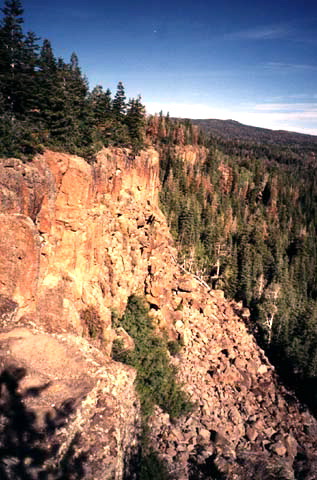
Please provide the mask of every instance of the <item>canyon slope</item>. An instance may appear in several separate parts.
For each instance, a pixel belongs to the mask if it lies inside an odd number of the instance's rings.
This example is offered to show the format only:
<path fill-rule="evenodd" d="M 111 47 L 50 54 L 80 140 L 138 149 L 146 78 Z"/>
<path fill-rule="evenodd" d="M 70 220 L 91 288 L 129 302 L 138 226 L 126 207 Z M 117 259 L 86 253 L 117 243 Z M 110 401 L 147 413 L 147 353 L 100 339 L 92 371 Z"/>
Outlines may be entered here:
<path fill-rule="evenodd" d="M 242 305 L 224 298 L 222 290 L 212 290 L 199 278 L 181 268 L 177 262 L 177 252 L 165 218 L 159 207 L 159 153 L 153 149 L 143 150 L 136 158 L 126 149 L 109 148 L 101 150 L 92 166 L 79 157 L 47 150 L 27 164 L 15 159 L 2 159 L 0 165 L 0 308 L 1 424 L 5 426 L 0 438 L 2 448 L 9 444 L 8 461 L 1 467 L 4 478 L 13 478 L 14 465 L 21 464 L 31 476 L 45 468 L 58 478 L 112 479 L 137 478 L 141 421 L 139 400 L 134 388 L 135 370 L 111 359 L 112 342 L 119 337 L 132 344 L 126 332 L 112 326 L 112 318 L 123 316 L 130 295 L 145 296 L 157 332 L 183 344 L 181 351 L 170 359 L 177 369 L 179 379 L 194 404 L 193 412 L 173 421 L 158 407 L 149 422 L 149 442 L 167 466 L 172 479 L 299 479 L 314 480 L 317 476 L 317 423 L 306 408 L 280 382 L 272 366 L 249 330 L 249 312 Z M 19 413 L 33 412 L 25 427 L 24 437 L 44 450 L 42 464 L 36 463 L 30 452 L 24 455 L 16 447 L 14 429 L 6 412 L 8 406 L 19 406 Z M 190 168 L 205 160 L 206 150 L 202 147 L 177 147 L 177 153 Z M 44 440 L 33 436 L 35 430 L 47 434 Z"/>

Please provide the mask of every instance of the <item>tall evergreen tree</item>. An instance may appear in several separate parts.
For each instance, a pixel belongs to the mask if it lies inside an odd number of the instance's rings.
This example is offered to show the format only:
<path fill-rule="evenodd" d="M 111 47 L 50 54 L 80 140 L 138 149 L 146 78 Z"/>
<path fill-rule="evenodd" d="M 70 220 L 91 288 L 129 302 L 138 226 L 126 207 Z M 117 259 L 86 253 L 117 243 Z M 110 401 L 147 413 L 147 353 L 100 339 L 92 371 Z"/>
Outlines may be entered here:
<path fill-rule="evenodd" d="M 87 131 L 91 129 L 91 126 L 86 121 L 86 116 L 87 112 L 86 107 L 86 102 L 88 91 L 88 85 L 87 81 L 81 72 L 77 55 L 72 53 L 69 66 L 66 69 L 66 76 L 62 70 L 62 85 L 65 91 L 66 105 L 69 120 L 70 128 L 68 133 L 69 145 L 72 145 L 75 150 L 77 145 L 81 145 L 90 141 L 90 133 Z"/>
<path fill-rule="evenodd" d="M 111 133 L 113 128 L 114 116 L 112 110 L 112 103 L 111 92 L 108 88 L 104 93 L 102 85 L 97 85 L 91 92 L 88 97 L 88 106 L 91 124 L 93 129 L 92 134 L 92 138 L 95 145 L 101 147 L 102 145 L 107 146 L 109 145 L 111 138 Z"/>
<path fill-rule="evenodd" d="M 31 113 L 35 106 L 34 99 L 36 88 L 36 72 L 37 52 L 35 35 L 30 33 L 25 37 L 22 30 L 23 22 L 23 9 L 19 0 L 7 0 L 3 9 L 3 18 L 0 27 L 0 79 L 1 115 L 0 122 L 1 144 L 0 150 L 2 155 L 16 156 L 34 153 Z"/>
<path fill-rule="evenodd" d="M 22 6 L 20 0 L 6 0 L 5 5 L 2 11 L 4 15 L 0 31 L 0 88 L 5 104 L 6 111 L 10 111 L 12 118 L 18 114 L 23 113 L 23 108 L 21 96 L 21 91 L 23 88 L 21 74 L 23 67 L 24 45 L 24 37 L 22 28 L 23 22 L 22 16 L 23 12 Z"/>
<path fill-rule="evenodd" d="M 23 103 L 26 115 L 31 122 L 36 122 L 38 118 L 38 103 L 37 98 L 39 93 L 38 90 L 38 79 L 39 57 L 39 47 L 38 43 L 40 39 L 36 36 L 34 32 L 28 32 L 25 38 L 24 47 L 24 66 L 22 75 L 23 87 Z"/>
<path fill-rule="evenodd" d="M 108 88 L 104 93 L 102 85 L 97 85 L 91 92 L 89 96 L 89 101 L 91 105 L 93 116 L 93 121 L 95 126 L 102 126 L 105 122 L 105 120 L 112 116 L 112 105 L 111 92 Z"/>
<path fill-rule="evenodd" d="M 122 121 L 126 112 L 126 102 L 125 90 L 123 85 L 121 81 L 119 81 L 117 86 L 117 90 L 113 101 L 113 111 L 114 115 L 117 120 Z"/>
<path fill-rule="evenodd" d="M 39 85 L 38 100 L 38 107 L 41 133 L 43 142 L 49 145 L 53 144 L 55 139 L 59 137 L 65 123 L 64 114 L 66 110 L 66 105 L 65 93 L 61 86 L 62 81 L 57 71 L 65 68 L 64 62 L 59 62 L 59 67 L 49 40 L 44 39 L 41 50 L 39 60 L 38 85 Z"/>
<path fill-rule="evenodd" d="M 134 152 L 138 152 L 144 145 L 145 109 L 141 102 L 141 97 L 139 96 L 135 99 L 130 99 L 130 100 L 127 106 L 126 124 L 128 128 L 131 142 L 132 148 Z"/>

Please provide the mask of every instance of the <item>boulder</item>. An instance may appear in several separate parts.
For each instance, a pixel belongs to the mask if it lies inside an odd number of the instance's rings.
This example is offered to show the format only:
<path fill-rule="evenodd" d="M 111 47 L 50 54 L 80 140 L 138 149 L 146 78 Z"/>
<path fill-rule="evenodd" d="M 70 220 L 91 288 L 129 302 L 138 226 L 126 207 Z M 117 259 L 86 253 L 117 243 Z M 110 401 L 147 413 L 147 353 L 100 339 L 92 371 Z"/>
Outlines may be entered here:
<path fill-rule="evenodd" d="M 259 432 L 258 431 L 255 427 L 249 426 L 246 430 L 246 436 L 249 441 L 254 442 L 258 436 Z"/>
<path fill-rule="evenodd" d="M 264 364 L 263 364 L 258 368 L 257 373 L 260 375 L 265 375 L 263 374 L 267 373 L 268 369 L 268 366 Z"/>
<path fill-rule="evenodd" d="M 287 455 L 291 458 L 295 458 L 296 455 L 298 450 L 298 443 L 292 434 L 288 434 L 285 439 L 285 444 L 287 451 Z"/>
<path fill-rule="evenodd" d="M 270 448 L 273 452 L 282 457 L 286 455 L 287 451 L 287 449 L 283 441 L 281 440 L 277 442 L 273 444 L 272 444 Z"/>
<path fill-rule="evenodd" d="M 192 275 L 187 274 L 180 277 L 179 276 L 178 283 L 178 289 L 182 292 L 192 292 L 197 286 L 197 282 Z"/>
<path fill-rule="evenodd" d="M 198 433 L 199 438 L 198 436 L 197 441 L 199 443 L 209 443 L 211 438 L 209 430 L 203 428 L 199 428 L 197 433 Z"/>

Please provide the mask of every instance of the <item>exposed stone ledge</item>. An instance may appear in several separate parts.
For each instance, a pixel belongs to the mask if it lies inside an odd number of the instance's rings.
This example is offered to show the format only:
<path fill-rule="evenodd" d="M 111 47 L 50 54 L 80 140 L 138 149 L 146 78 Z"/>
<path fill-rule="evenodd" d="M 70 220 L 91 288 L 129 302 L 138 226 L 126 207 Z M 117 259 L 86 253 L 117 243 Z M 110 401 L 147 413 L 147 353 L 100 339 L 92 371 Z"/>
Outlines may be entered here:
<path fill-rule="evenodd" d="M 72 460 L 85 455 L 84 469 L 85 473 L 84 478 L 88 480 L 111 479 L 122 479 L 124 471 L 131 457 L 136 454 L 138 447 L 137 441 L 140 429 L 138 400 L 134 390 L 135 371 L 130 367 L 108 360 L 85 340 L 71 335 L 50 335 L 25 328 L 18 328 L 0 334 L 0 359 L 2 402 L 3 406 L 5 390 L 10 395 L 7 401 L 12 403 L 11 415 L 18 414 L 14 409 L 18 403 L 9 382 L 4 382 L 4 371 L 8 377 L 11 371 L 11 382 L 14 377 L 15 367 L 26 372 L 20 375 L 19 391 L 29 415 L 35 415 L 32 428 L 41 432 L 50 425 L 57 427 L 54 435 L 44 434 L 44 438 L 40 445 L 46 452 L 50 452 L 50 446 L 55 442 L 58 448 L 47 460 L 51 467 L 62 461 L 74 441 L 77 445 Z M 1 408 L 1 422 L 7 422 L 6 409 Z M 11 442 L 3 434 L 0 440 L 8 446 Z M 17 426 L 21 435 L 23 431 L 23 424 Z M 38 444 L 30 443 L 30 451 Z M 30 467 L 30 472 L 35 472 L 37 467 Z M 15 435 L 12 427 L 8 435 Z M 63 417 L 61 411 L 66 412 Z"/>

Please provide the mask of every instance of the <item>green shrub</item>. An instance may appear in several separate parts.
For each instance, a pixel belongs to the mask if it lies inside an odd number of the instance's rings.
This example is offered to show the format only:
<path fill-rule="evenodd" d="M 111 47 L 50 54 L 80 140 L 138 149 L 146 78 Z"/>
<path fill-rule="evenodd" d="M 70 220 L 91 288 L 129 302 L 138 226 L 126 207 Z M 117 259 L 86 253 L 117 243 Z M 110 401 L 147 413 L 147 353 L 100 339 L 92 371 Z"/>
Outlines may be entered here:
<path fill-rule="evenodd" d="M 134 353 L 129 350 L 125 350 L 124 347 L 123 340 L 119 338 L 117 338 L 113 341 L 111 355 L 112 359 L 118 362 L 119 362 L 127 364 L 131 364 L 131 355 L 132 357 Z"/>
<path fill-rule="evenodd" d="M 170 480 L 170 476 L 168 472 L 167 468 L 162 460 L 158 456 L 156 452 L 150 449 L 149 452 L 141 457 L 140 473 L 139 476 L 140 480 Z"/>
<path fill-rule="evenodd" d="M 121 325 L 120 324 L 119 314 L 117 310 L 115 309 L 111 309 L 111 320 L 112 328 L 116 328 Z"/>
<path fill-rule="evenodd" d="M 180 342 L 178 341 L 170 341 L 167 343 L 167 347 L 171 355 L 174 356 L 180 353 L 182 346 Z"/>
<path fill-rule="evenodd" d="M 118 343 L 114 343 L 113 356 L 135 367 L 137 371 L 136 388 L 140 398 L 143 417 L 147 417 L 153 413 L 154 406 L 158 405 L 174 419 L 192 410 L 192 405 L 186 394 L 176 380 L 176 372 L 174 367 L 170 364 L 167 352 L 167 341 L 157 336 L 148 313 L 148 309 L 141 297 L 133 295 L 129 297 L 126 311 L 121 319 L 120 324 L 128 333 L 133 339 L 135 343 L 135 350 L 126 354 L 120 352 Z"/>
<path fill-rule="evenodd" d="M 125 363 L 127 362 L 123 361 L 122 356 L 124 350 L 123 347 L 123 341 L 120 339 L 116 339 L 113 341 L 111 355 L 112 359 L 119 362 Z"/>

